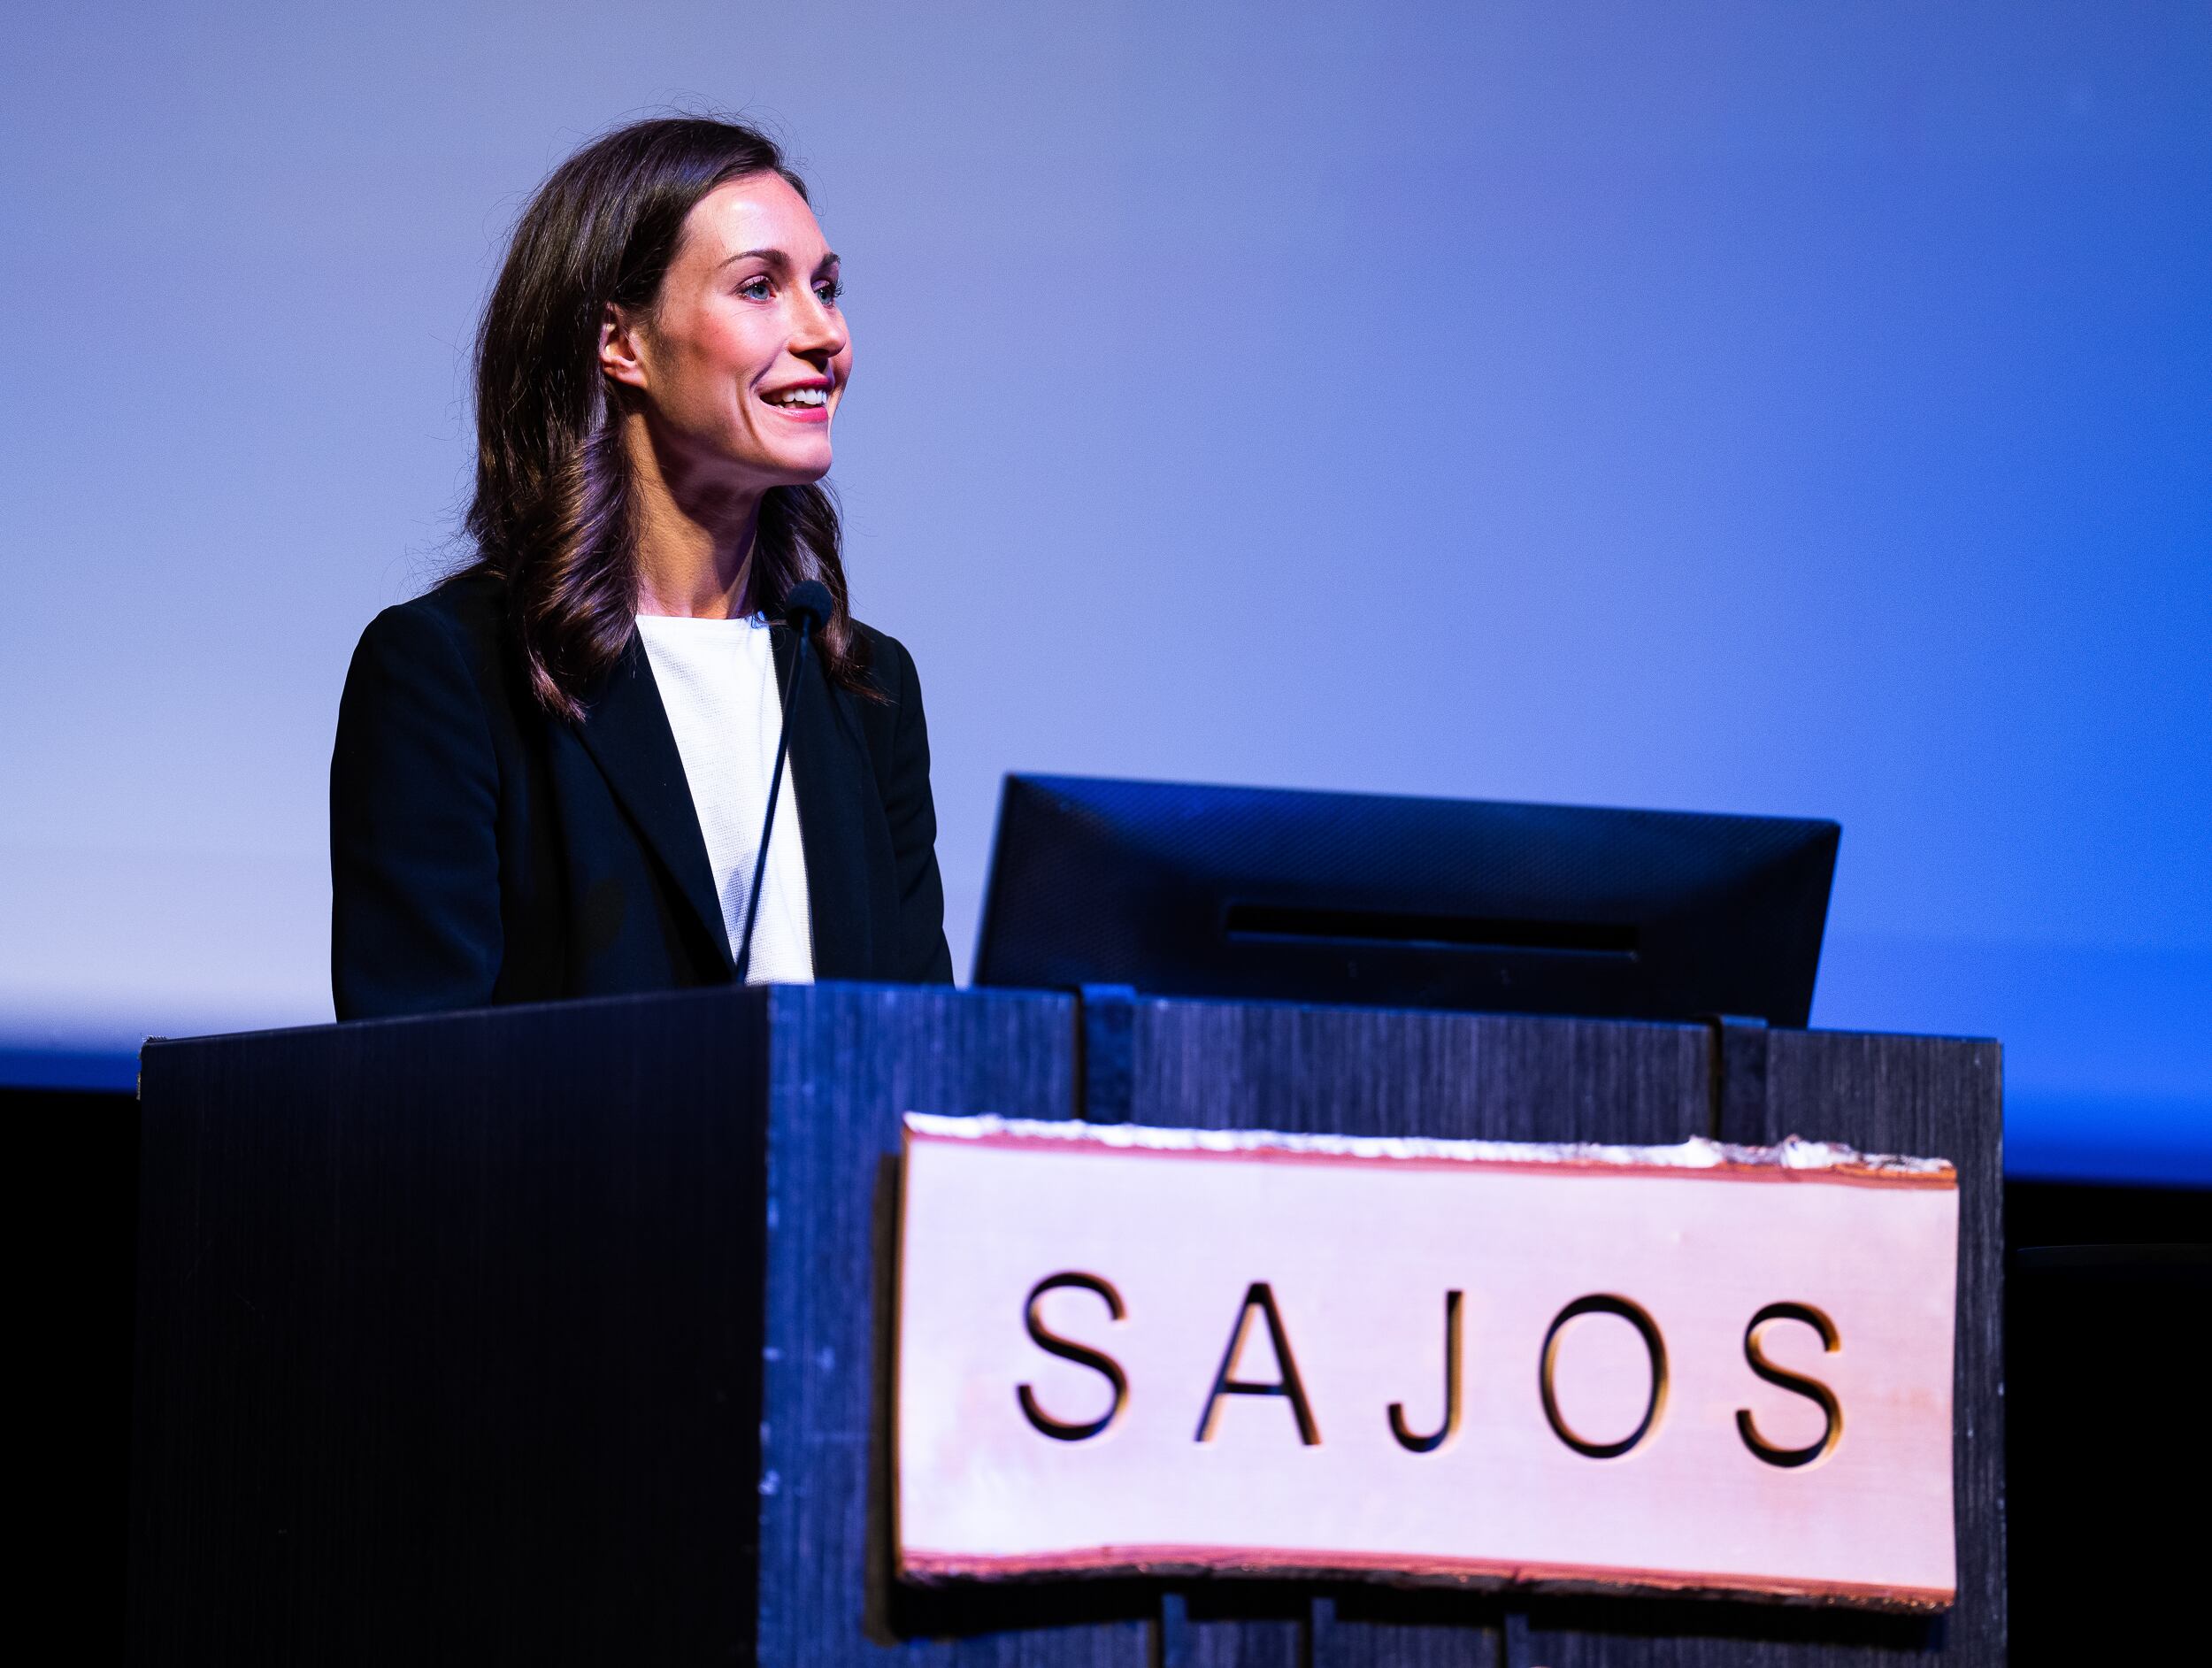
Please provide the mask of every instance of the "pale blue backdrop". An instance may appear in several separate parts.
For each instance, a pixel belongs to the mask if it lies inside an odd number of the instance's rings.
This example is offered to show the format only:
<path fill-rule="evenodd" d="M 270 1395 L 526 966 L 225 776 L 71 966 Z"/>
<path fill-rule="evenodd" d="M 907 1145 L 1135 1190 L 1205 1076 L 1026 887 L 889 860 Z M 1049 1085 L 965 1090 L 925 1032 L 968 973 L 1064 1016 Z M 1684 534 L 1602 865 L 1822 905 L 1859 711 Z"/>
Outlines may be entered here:
<path fill-rule="evenodd" d="M 324 773 L 341 677 L 362 624 L 447 564 L 470 456 L 463 352 L 511 217 L 549 166 L 600 127 L 674 104 L 746 111 L 790 139 L 847 265 L 859 369 L 838 439 L 858 607 L 914 648 L 929 694 L 952 939 L 965 966 L 1001 773 L 1018 769 L 1836 816 L 1847 828 L 1816 1020 L 2004 1038 L 2015 1173 L 2212 1178 L 2212 7 L 2172 4 L 496 4 L 392 0 L 375 5 L 12 5 L 0 41 L 0 1060 L 17 1080 L 127 1082 L 139 1035 L 327 1018 Z"/>

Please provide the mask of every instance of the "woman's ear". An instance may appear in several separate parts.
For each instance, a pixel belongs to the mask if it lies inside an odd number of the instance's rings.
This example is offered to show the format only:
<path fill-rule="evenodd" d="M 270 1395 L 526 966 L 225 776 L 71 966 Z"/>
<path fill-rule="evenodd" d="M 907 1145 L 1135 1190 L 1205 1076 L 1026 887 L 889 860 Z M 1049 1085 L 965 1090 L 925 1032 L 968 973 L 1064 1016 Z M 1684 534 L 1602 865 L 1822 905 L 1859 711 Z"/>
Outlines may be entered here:
<path fill-rule="evenodd" d="M 600 331 L 599 360 L 603 373 L 613 380 L 642 389 L 647 386 L 647 373 L 637 322 L 615 304 L 608 302 L 603 308 Z"/>

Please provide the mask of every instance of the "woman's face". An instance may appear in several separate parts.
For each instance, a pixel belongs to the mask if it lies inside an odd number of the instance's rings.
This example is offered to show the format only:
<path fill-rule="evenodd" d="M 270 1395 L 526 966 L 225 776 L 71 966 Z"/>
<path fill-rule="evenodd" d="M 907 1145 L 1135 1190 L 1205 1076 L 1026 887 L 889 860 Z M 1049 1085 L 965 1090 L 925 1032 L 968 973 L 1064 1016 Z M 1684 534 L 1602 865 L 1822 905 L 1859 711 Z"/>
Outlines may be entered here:
<path fill-rule="evenodd" d="M 611 308 L 602 331 L 601 361 L 606 374 L 646 394 L 656 447 L 697 486 L 711 483 L 744 491 L 816 481 L 831 468 L 831 421 L 850 372 L 851 342 L 838 304 L 839 265 L 806 202 L 780 176 L 766 174 L 726 181 L 693 206 L 656 304 L 643 317 Z"/>

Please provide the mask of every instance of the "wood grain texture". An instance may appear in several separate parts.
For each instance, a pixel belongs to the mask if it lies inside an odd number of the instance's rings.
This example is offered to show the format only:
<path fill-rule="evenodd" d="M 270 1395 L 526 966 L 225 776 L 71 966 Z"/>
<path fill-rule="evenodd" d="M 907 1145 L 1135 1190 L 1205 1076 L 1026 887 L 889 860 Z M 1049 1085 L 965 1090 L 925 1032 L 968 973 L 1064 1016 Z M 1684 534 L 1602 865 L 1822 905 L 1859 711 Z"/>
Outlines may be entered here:
<path fill-rule="evenodd" d="M 1702 1132 L 1710 1112 L 1707 1034 L 1698 1027 L 1455 1014 L 1154 1001 L 1139 1004 L 1133 1045 L 1131 1118 L 1154 1125 L 1511 1140 L 1587 1139 L 1663 1143 Z M 1279 1620 L 1279 1595 L 1255 1593 L 1249 1619 L 1237 1620 L 1233 1583 L 1209 1595 L 1210 1616 L 1189 1616 L 1174 1639 L 1193 1667 L 1394 1664 L 1416 1668 L 1457 1668 L 1497 1661 L 1501 1603 L 1495 1598 L 1354 1588 L 1307 1606 L 1295 1627 Z"/>
<path fill-rule="evenodd" d="M 1840 1141 L 1865 1150 L 1948 1158 L 1959 1171 L 1961 1213 L 1954 1481 L 1959 1531 L 1958 1599 L 1949 1614 L 1932 1620 L 1729 1603 L 1688 1605 L 1600 1600 L 1532 1605 L 1525 1655 L 1509 1652 L 1510 1668 L 1865 1668 L 1910 1662 L 1994 1665 L 2006 1661 L 2002 1398 L 2002 1257 L 2000 1049 L 1993 1042 L 1722 1026 L 1715 1049 L 1724 1072 L 1715 1099 L 1721 1140 L 1768 1145 L 1792 1134 Z"/>
<path fill-rule="evenodd" d="M 1395 1668 L 1396 1664 L 1417 1664 L 1419 1668 L 1497 1668 L 1502 1660 L 1501 1633 L 1505 1608 L 1494 1595 L 1400 1590 L 1364 1584 L 1313 1598 L 1310 1613 L 1311 1661 L 1318 1668 Z"/>
<path fill-rule="evenodd" d="M 760 1002 L 718 993 L 150 1045 L 144 1055 L 141 1255 L 129 1630 L 133 1662 L 250 1664 L 729 1660 L 749 1646 L 757 1464 Z"/>
<path fill-rule="evenodd" d="M 1307 1659 L 1307 1614 L 1311 1600 L 1307 1589 L 1292 1584 L 1212 1583 L 1172 1587 L 1159 1595 L 1152 1658 L 1157 1668 L 1299 1668 Z"/>
<path fill-rule="evenodd" d="M 760 1488 L 759 1660 L 832 1667 L 882 1662 L 1034 1668 L 1144 1668 L 1151 1593 L 1124 1583 L 1069 1587 L 964 1587 L 938 1592 L 901 1587 L 891 1580 L 889 1413 L 892 1246 L 901 1113 L 910 1111 L 1065 1118 L 1073 1107 L 1075 1004 L 1060 996 L 849 986 L 780 988 L 772 996 L 764 1417 Z"/>
<path fill-rule="evenodd" d="M 2005 1528 L 2001 1049 L 1996 1042 L 1784 1032 L 1770 1037 L 1763 1140 L 1781 1139 L 1789 1123 L 1817 1119 L 1832 1127 L 1837 1138 L 1870 1151 L 1896 1151 L 1949 1158 L 1961 1176 L 1961 1245 L 1956 1311 L 1960 1319 L 1954 1383 L 1955 1417 L 1954 1482 L 1960 1533 L 1958 1603 L 1932 1630 L 1924 1654 L 1950 1663 L 2001 1664 L 2008 1653 Z"/>
<path fill-rule="evenodd" d="M 1530 1605 L 1474 1594 L 1231 1582 L 1179 1587 L 1110 1580 L 926 1593 L 890 1580 L 888 1394 L 898 1115 L 908 1110 L 1067 1117 L 1077 1099 L 1074 1003 L 1063 996 L 828 986 L 769 992 L 718 991 L 150 1046 L 145 1059 L 130 1630 L 134 1663 L 871 1662 L 1079 1668 L 1282 1668 L 1833 1664 L 2003 1659 L 1996 1049 L 1992 1045 L 1770 1033 L 1515 1018 L 1141 1000 L 1130 1017 L 1129 1116 L 1155 1124 L 1512 1139 L 1668 1142 L 1702 1133 L 1765 1143 L 1792 1133 L 1953 1159 L 1963 1182 L 1957 1480 L 1963 1518 L 1960 1608 L 1942 1625 L 1750 1605 L 1595 1600 Z"/>
<path fill-rule="evenodd" d="M 1132 1117 L 1134 1121 L 1192 1126 L 1520 1140 L 1591 1139 L 1666 1142 L 1704 1132 L 1708 1114 L 1707 1034 L 1701 1027 L 1480 1015 L 1149 1000 L 1139 1005 L 1133 1052 Z"/>

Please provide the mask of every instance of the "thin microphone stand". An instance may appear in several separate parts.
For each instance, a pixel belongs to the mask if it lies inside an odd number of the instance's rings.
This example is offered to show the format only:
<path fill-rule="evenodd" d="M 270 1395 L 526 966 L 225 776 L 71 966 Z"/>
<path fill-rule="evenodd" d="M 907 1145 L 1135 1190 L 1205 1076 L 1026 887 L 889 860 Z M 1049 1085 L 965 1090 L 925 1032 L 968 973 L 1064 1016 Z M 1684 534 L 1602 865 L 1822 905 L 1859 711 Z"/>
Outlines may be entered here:
<path fill-rule="evenodd" d="M 749 971 L 750 946 L 761 897 L 778 800 L 787 754 L 793 706 L 801 692 L 811 637 L 827 607 L 817 608 L 817 594 L 824 605 L 828 602 L 827 591 L 817 582 L 808 581 L 795 587 L 785 605 L 786 619 L 797 626 L 798 639 L 788 689 L 779 691 L 782 708 L 778 746 L 736 961 L 735 983 L 743 986 Z"/>

